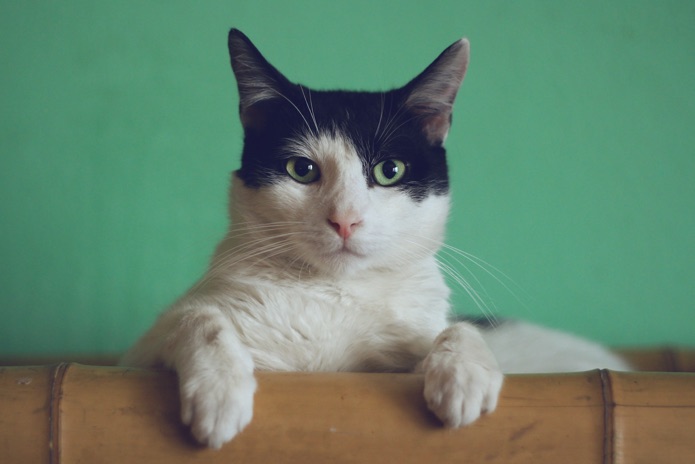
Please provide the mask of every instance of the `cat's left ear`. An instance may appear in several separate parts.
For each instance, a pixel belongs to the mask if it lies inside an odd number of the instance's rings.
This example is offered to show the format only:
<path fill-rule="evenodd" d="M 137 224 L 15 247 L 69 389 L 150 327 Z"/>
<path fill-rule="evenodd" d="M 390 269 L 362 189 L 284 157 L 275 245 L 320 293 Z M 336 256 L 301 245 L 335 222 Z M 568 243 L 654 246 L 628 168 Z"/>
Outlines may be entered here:
<path fill-rule="evenodd" d="M 287 79 L 274 67 L 267 61 L 246 35 L 237 29 L 231 29 L 228 36 L 228 44 L 232 68 L 236 78 L 240 100 L 239 108 L 242 125 L 246 129 L 257 129 L 263 125 L 266 118 L 262 103 L 283 98 L 283 89 L 291 85 Z"/>
<path fill-rule="evenodd" d="M 454 100 L 462 82 L 468 66 L 470 46 L 468 40 L 461 39 L 449 47 L 431 64 L 419 75 L 404 87 L 406 94 L 405 107 L 420 118 L 423 132 L 432 145 L 443 145 L 450 127 Z"/>

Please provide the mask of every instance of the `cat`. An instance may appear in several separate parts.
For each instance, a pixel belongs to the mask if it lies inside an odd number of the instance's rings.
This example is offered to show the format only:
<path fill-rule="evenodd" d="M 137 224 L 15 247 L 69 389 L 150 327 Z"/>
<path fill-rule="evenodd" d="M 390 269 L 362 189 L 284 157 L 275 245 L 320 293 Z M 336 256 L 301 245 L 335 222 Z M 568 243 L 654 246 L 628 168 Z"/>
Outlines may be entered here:
<path fill-rule="evenodd" d="M 205 276 L 167 310 L 122 359 L 123 365 L 144 367 L 162 365 L 178 372 L 182 419 L 199 442 L 218 449 L 251 422 L 256 384 L 253 371 L 326 371 L 415 372 L 424 374 L 424 396 L 429 409 L 448 427 L 464 426 L 495 410 L 505 372 L 543 372 L 628 367 L 622 360 L 597 344 L 527 323 L 508 321 L 486 328 L 472 322 L 450 320 L 449 291 L 435 255 L 442 245 L 450 206 L 449 183 L 444 145 L 451 124 L 453 104 L 469 63 L 469 42 L 462 38 L 447 48 L 420 74 L 401 88 L 385 92 L 321 91 L 292 83 L 268 62 L 244 34 L 232 28 L 227 40 L 240 98 L 239 113 L 245 136 L 240 169 L 232 174 L 229 211 L 231 226 L 216 250 Z"/>

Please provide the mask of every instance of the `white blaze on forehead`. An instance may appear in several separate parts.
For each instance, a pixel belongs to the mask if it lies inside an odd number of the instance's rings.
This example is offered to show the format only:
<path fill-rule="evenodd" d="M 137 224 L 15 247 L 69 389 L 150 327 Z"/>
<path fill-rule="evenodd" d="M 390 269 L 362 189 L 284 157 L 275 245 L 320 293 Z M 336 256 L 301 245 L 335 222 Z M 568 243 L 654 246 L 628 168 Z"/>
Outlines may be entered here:
<path fill-rule="evenodd" d="M 335 171 L 340 172 L 347 172 L 356 170 L 362 173 L 362 163 L 355 147 L 349 139 L 339 133 L 331 134 L 325 132 L 321 132 L 317 134 L 306 134 L 291 140 L 286 144 L 286 148 L 289 153 L 295 156 L 301 156 L 316 162 L 321 170 L 322 174 L 333 176 Z"/>
<path fill-rule="evenodd" d="M 322 176 L 319 181 L 324 188 L 351 190 L 363 185 L 366 187 L 367 183 L 364 175 L 363 164 L 353 143 L 346 137 L 338 133 L 332 134 L 322 132 L 317 135 L 313 134 L 305 135 L 287 142 L 286 148 L 290 154 L 307 158 L 315 162 L 318 166 Z"/>
<path fill-rule="evenodd" d="M 361 159 L 356 148 L 350 139 L 338 133 L 331 133 L 321 132 L 317 135 L 313 134 L 305 135 L 288 143 L 287 149 L 296 156 L 305 157 L 317 163 L 321 176 L 317 184 L 321 191 L 318 199 L 322 204 L 325 213 L 328 217 L 357 216 L 362 216 L 368 206 L 368 188 Z"/>

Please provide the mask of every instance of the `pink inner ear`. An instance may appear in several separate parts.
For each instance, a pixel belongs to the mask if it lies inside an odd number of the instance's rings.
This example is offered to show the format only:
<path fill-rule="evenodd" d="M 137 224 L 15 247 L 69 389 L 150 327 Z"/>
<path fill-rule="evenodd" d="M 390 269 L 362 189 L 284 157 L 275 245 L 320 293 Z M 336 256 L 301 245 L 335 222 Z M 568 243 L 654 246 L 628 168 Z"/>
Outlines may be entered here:
<path fill-rule="evenodd" d="M 466 72 L 469 58 L 469 45 L 467 40 L 461 39 L 450 46 L 423 72 L 408 84 L 409 94 L 406 100 L 406 106 L 413 112 L 421 117 L 422 130 L 432 145 L 442 144 L 446 138 L 450 126 L 452 109 L 455 98 Z"/>
<path fill-rule="evenodd" d="M 240 119 L 243 127 L 247 130 L 251 129 L 254 130 L 262 130 L 266 123 L 267 118 L 263 110 L 254 106 L 250 106 L 250 107 L 240 110 Z"/>
<path fill-rule="evenodd" d="M 426 117 L 423 121 L 423 131 L 431 145 L 439 145 L 443 144 L 447 137 L 450 126 L 450 114 L 438 114 Z"/>

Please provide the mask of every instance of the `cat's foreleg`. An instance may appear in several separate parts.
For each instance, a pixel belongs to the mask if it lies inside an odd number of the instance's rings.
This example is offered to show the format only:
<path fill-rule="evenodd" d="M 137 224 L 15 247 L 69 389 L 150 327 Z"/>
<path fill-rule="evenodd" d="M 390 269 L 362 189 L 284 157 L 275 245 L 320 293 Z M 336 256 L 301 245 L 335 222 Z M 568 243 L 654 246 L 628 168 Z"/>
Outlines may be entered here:
<path fill-rule="evenodd" d="M 191 426 L 191 431 L 197 440 L 213 448 L 218 448 L 238 434 L 251 421 L 253 410 L 253 398 L 256 388 L 256 381 L 253 375 L 254 363 L 248 350 L 241 342 L 233 326 L 217 307 L 209 306 L 190 311 L 182 320 L 176 335 L 172 340 L 172 350 L 168 363 L 178 372 L 181 402 L 181 416 L 184 423 Z"/>
<path fill-rule="evenodd" d="M 181 406 L 181 418 L 186 425 L 190 425 L 192 433 L 199 442 L 213 448 L 219 448 L 236 435 L 251 421 L 253 410 L 253 399 L 256 388 L 256 381 L 253 374 L 254 364 L 248 349 L 243 345 L 228 318 L 215 305 L 203 305 L 183 302 L 162 315 L 154 326 L 123 359 L 122 364 L 140 366 L 152 365 L 154 360 L 175 370 L 178 374 Z"/>
<path fill-rule="evenodd" d="M 439 417 L 446 426 L 457 427 L 470 424 L 482 414 L 492 412 L 496 407 L 503 380 L 503 376 L 494 357 L 477 329 L 469 323 L 457 323 L 444 330 L 435 340 L 432 349 L 421 365 L 421 369 L 424 374 L 424 395 L 429 409 Z"/>

